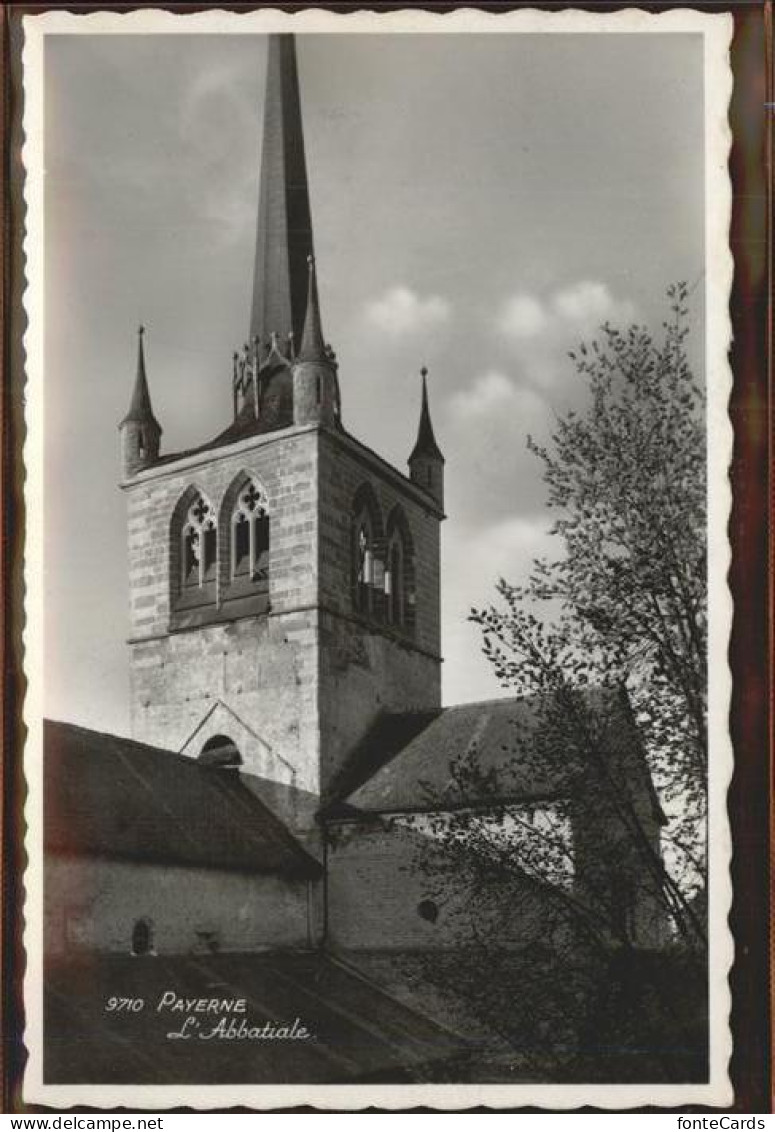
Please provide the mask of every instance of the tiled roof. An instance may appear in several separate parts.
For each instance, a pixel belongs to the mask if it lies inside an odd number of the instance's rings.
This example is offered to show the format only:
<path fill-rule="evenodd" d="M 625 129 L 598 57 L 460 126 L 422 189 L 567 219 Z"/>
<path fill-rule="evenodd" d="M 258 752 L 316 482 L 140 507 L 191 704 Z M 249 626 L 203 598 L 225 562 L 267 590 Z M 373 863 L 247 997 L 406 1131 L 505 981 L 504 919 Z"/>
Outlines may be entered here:
<path fill-rule="evenodd" d="M 278 396 L 275 404 L 265 407 L 260 418 L 256 418 L 254 408 L 254 394 L 252 389 L 233 421 L 213 438 L 201 445 L 175 453 L 166 454 L 155 461 L 154 466 L 172 463 L 184 458 L 229 445 L 252 436 L 258 436 L 292 426 L 293 422 L 292 391 L 292 376 L 286 363 L 271 372 L 271 380 L 277 389 Z M 264 379 L 268 382 L 269 376 L 265 374 Z"/>
<path fill-rule="evenodd" d="M 351 752 L 340 769 L 334 776 L 326 791 L 326 798 L 330 806 L 335 807 L 357 791 L 360 787 L 411 744 L 417 735 L 426 729 L 442 712 L 438 710 L 429 712 L 397 713 L 382 713 Z"/>
<path fill-rule="evenodd" d="M 45 1046 L 46 1078 L 53 1083 L 183 1084 L 308 1084 L 427 1083 L 430 1079 L 453 1080 L 457 1059 L 469 1057 L 474 1047 L 484 1059 L 497 1040 L 486 1034 L 473 1043 L 453 1032 L 443 1013 L 436 1022 L 406 995 L 400 1000 L 355 967 L 320 952 L 285 952 L 239 954 L 137 957 L 88 955 L 82 961 L 50 962 L 47 969 Z M 256 1040 L 170 1041 L 167 1036 L 177 1015 L 153 1009 L 130 1018 L 105 1010 L 105 1002 L 119 985 L 123 995 L 157 1003 L 170 987 L 185 998 L 220 997 L 246 999 L 245 1015 L 232 1015 L 235 1030 L 243 1020 L 250 1026 L 303 1024 L 313 1040 Z M 220 1020 L 213 1014 L 207 1028 Z"/>
<path fill-rule="evenodd" d="M 542 744 L 539 753 L 531 741 L 545 722 L 547 701 L 537 698 L 505 699 L 449 707 L 434 713 L 382 716 L 355 750 L 333 784 L 328 812 L 332 816 L 358 812 L 417 811 L 491 804 L 495 800 L 535 800 L 573 796 L 583 788 L 590 771 L 567 751 Z M 608 732 L 606 746 L 613 759 L 627 758 L 627 765 L 621 767 L 631 789 L 645 789 L 657 814 L 661 812 L 630 720 L 618 692 L 599 689 L 587 693 L 588 706 L 606 721 Z M 452 766 L 466 763 L 468 755 L 476 770 L 472 775 L 453 774 Z"/>
<path fill-rule="evenodd" d="M 45 785 L 45 838 L 47 850 L 78 854 L 87 853 L 142 860 L 305 876 L 317 876 L 320 868 L 265 805 L 243 784 L 236 770 L 203 766 L 190 758 L 123 738 L 63 723 L 46 721 L 44 731 Z"/>

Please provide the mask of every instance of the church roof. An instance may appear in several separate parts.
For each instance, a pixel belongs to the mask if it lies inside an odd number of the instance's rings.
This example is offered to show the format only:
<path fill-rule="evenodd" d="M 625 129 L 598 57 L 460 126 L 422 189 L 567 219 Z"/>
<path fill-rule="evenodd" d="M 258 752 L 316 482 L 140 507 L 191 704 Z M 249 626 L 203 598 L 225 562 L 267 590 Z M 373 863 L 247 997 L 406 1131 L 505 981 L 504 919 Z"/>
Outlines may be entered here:
<path fill-rule="evenodd" d="M 50 965 L 46 985 L 49 1020 L 44 1033 L 47 1076 L 51 1082 L 131 1083 L 157 1085 L 244 1082 L 270 1086 L 279 1082 L 311 1084 L 420 1083 L 435 1079 L 454 1079 L 455 1066 L 475 1052 L 486 1063 L 496 1039 L 484 1032 L 472 1040 L 452 1032 L 460 1024 L 451 1009 L 436 1022 L 414 1000 L 418 995 L 396 994 L 348 963 L 321 952 L 264 951 L 259 955 L 227 953 L 165 956 L 148 963 L 129 956 L 112 955 L 104 966 L 89 956 L 82 961 Z M 193 998 L 205 993 L 247 999 L 250 1025 L 272 1019 L 288 1029 L 295 1018 L 314 1035 L 314 1040 L 224 1040 L 187 1042 L 184 1054 L 167 1036 L 174 1015 L 146 1009 L 138 1036 L 127 1037 L 127 1017 L 104 1009 L 105 995 L 117 989 L 155 1003 L 172 987 Z M 390 964 L 400 970 L 400 954 Z M 80 1021 L 73 1041 L 74 1018 Z"/>
<path fill-rule="evenodd" d="M 546 724 L 549 701 L 540 697 L 495 700 L 454 706 L 427 713 L 384 714 L 353 752 L 331 788 L 328 812 L 331 817 L 364 813 L 415 812 L 483 806 L 499 801 L 524 802 L 568 798 L 580 794 L 589 780 L 589 769 L 566 750 L 532 742 Z M 605 724 L 605 747 L 631 789 L 643 789 L 657 821 L 663 818 L 628 710 L 618 689 L 594 689 L 587 693 L 588 708 Z M 469 764 L 477 768 L 471 776 L 463 768 Z"/>
<path fill-rule="evenodd" d="M 58 722 L 46 721 L 44 728 L 45 826 L 46 850 L 75 854 L 91 854 L 154 862 L 309 877 L 319 874 L 320 868 L 279 821 L 242 782 L 238 771 L 205 766 L 187 757 L 124 738 Z"/>

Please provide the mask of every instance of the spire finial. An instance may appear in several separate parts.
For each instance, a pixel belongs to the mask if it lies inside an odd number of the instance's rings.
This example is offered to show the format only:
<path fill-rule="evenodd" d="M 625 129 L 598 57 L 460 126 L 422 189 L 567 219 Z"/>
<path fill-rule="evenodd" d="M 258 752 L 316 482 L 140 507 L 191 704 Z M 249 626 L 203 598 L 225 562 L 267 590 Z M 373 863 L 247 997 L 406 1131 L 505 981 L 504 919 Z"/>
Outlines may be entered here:
<path fill-rule="evenodd" d="M 147 396 L 147 381 L 145 368 L 144 345 L 145 326 L 141 323 L 138 326 L 137 372 L 137 384 L 145 387 Z"/>

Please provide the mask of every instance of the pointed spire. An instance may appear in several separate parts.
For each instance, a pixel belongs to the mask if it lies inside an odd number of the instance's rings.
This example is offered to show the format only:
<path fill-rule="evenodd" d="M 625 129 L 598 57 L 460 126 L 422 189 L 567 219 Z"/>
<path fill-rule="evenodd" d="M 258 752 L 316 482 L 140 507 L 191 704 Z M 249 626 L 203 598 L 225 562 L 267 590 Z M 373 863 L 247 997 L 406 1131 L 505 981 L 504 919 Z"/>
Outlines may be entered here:
<path fill-rule="evenodd" d="M 421 411 L 417 439 L 413 450 L 409 458 L 409 463 L 420 457 L 430 458 L 444 462 L 444 458 L 436 442 L 430 416 L 427 388 L 427 368 L 423 367 L 421 371 L 422 383 L 422 394 Z"/>
<path fill-rule="evenodd" d="M 331 365 L 331 360 L 323 337 L 318 294 L 314 256 L 309 255 L 307 259 L 308 267 L 308 286 L 306 312 L 301 344 L 297 360 L 301 362 L 314 362 Z"/>
<path fill-rule="evenodd" d="M 150 422 L 162 431 L 155 418 L 153 412 L 147 380 L 143 342 L 145 329 L 141 324 L 138 328 L 138 346 L 136 379 L 128 412 L 122 421 L 120 427 L 127 423 L 132 422 L 144 424 Z"/>
<path fill-rule="evenodd" d="M 267 72 L 258 214 L 258 223 L 250 333 L 265 342 L 273 330 L 284 341 L 291 333 L 297 350 L 301 341 L 307 286 L 306 260 L 313 247 L 294 35 L 275 35 L 268 36 Z"/>

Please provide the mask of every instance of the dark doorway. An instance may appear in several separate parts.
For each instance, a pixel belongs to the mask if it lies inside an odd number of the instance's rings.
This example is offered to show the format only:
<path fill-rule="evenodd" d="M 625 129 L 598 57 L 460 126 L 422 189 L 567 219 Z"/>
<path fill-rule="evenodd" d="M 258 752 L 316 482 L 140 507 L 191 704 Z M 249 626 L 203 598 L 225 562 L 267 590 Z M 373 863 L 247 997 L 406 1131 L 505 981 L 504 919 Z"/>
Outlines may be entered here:
<path fill-rule="evenodd" d="M 132 953 L 135 955 L 143 955 L 147 954 L 151 951 L 152 943 L 152 934 L 149 922 L 145 918 L 135 922 L 132 933 Z"/>

